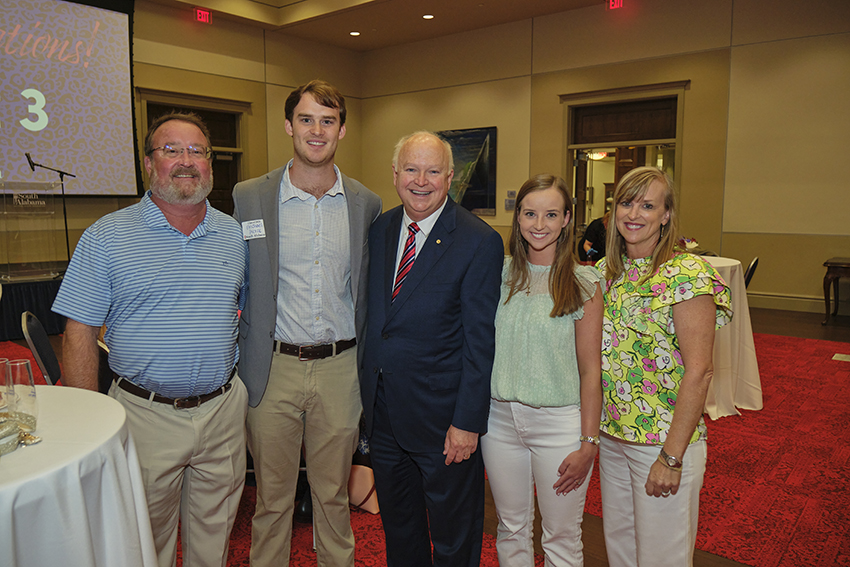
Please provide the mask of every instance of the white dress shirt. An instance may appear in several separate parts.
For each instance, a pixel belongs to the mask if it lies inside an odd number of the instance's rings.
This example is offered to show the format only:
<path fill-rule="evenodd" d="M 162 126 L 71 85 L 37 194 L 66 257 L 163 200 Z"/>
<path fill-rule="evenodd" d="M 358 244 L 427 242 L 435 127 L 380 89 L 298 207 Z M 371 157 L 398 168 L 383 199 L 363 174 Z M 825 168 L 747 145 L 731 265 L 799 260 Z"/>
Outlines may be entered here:
<path fill-rule="evenodd" d="M 415 252 L 414 259 L 418 257 L 419 253 L 436 223 L 446 204 L 447 198 L 440 207 L 440 208 L 430 215 L 421 221 L 415 221 L 420 230 L 415 237 Z M 403 214 L 395 266 L 395 272 L 398 273 L 398 267 L 402 258 L 408 236 L 408 227 L 410 223 L 415 222 L 404 211 Z"/>

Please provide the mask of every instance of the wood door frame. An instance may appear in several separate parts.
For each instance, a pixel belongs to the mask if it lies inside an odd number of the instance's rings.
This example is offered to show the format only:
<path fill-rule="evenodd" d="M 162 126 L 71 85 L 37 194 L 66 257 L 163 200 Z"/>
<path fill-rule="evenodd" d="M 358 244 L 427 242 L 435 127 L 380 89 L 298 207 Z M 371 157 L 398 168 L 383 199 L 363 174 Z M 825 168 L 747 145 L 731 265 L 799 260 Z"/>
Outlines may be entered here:
<path fill-rule="evenodd" d="M 576 192 L 574 169 L 574 157 L 577 150 L 623 146 L 645 146 L 675 144 L 676 152 L 674 163 L 674 182 L 678 188 L 680 184 L 683 149 L 684 114 L 685 92 L 690 89 L 690 80 L 640 85 L 604 90 L 599 90 L 560 94 L 559 98 L 563 108 L 563 130 L 565 152 L 562 158 L 562 176 L 567 182 L 573 196 L 573 203 L 579 202 Z M 673 97 L 677 98 L 676 113 L 676 139 L 622 140 L 601 142 L 597 144 L 575 144 L 573 138 L 573 108 L 589 106 Z M 574 229 L 578 231 L 579 223 L 574 222 Z M 580 202 L 586 202 L 586 197 Z"/>

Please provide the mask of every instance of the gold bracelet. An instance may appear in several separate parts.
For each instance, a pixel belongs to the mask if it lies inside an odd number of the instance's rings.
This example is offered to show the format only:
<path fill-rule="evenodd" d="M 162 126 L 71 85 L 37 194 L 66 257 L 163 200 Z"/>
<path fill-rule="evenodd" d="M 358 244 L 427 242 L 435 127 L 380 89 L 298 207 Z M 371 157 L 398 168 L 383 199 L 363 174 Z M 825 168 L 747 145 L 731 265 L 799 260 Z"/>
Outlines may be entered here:
<path fill-rule="evenodd" d="M 582 435 L 578 438 L 580 442 L 584 442 L 591 443 L 597 446 L 599 446 L 600 442 L 599 436 L 586 436 Z"/>

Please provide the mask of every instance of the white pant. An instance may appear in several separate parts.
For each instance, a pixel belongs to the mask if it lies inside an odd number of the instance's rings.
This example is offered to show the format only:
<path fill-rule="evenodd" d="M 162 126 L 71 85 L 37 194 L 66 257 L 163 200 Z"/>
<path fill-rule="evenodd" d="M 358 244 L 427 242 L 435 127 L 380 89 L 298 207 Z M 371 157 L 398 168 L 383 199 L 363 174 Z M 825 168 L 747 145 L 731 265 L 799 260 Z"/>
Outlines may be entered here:
<path fill-rule="evenodd" d="M 542 541 L 546 566 L 583 566 L 581 526 L 588 483 L 592 470 L 578 489 L 557 497 L 553 486 L 558 478 L 558 468 L 566 456 L 579 448 L 581 431 L 580 411 L 577 406 L 546 408 L 534 408 L 520 403 L 491 400 L 488 433 L 481 438 L 482 453 L 499 520 L 497 536 L 497 551 L 500 566 L 507 567 L 534 565 L 532 534 L 534 515 L 534 485 L 537 484 L 537 498 L 542 518 Z"/>
<path fill-rule="evenodd" d="M 692 567 L 697 528 L 700 490 L 703 483 L 707 454 L 706 441 L 700 441 L 689 445 L 685 454 L 681 481 L 677 494 L 666 497 L 647 496 L 645 486 L 650 468 L 659 455 L 660 446 L 640 446 L 619 442 L 602 435 L 600 447 L 600 475 L 604 533 L 609 567 Z"/>

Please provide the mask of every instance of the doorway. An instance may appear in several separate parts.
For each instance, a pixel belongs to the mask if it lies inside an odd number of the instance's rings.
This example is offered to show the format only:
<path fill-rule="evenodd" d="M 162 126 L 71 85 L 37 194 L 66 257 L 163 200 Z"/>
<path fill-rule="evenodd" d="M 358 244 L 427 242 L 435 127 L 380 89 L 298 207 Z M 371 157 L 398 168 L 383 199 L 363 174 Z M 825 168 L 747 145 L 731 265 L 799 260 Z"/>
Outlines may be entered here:
<path fill-rule="evenodd" d="M 648 98 L 595 103 L 578 103 L 568 107 L 569 132 L 568 157 L 573 166 L 570 177 L 573 184 L 576 222 L 575 226 L 577 243 L 590 221 L 601 217 L 613 207 L 613 195 L 615 187 L 624 174 L 637 167 L 651 165 L 659 167 L 674 177 L 676 160 L 676 144 L 678 132 L 678 93 Z"/>
<path fill-rule="evenodd" d="M 596 148 L 584 148 L 573 150 L 573 159 L 576 164 L 574 171 L 574 185 L 577 193 L 584 191 L 584 202 L 582 222 L 588 222 L 601 217 L 613 208 L 613 195 L 615 187 L 625 173 L 637 167 L 647 165 L 658 167 L 673 177 L 675 168 L 675 144 L 638 146 L 637 145 Z M 578 222 L 579 213 L 577 209 L 576 214 Z"/>

